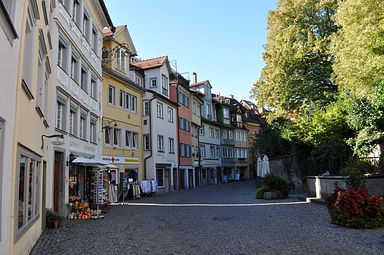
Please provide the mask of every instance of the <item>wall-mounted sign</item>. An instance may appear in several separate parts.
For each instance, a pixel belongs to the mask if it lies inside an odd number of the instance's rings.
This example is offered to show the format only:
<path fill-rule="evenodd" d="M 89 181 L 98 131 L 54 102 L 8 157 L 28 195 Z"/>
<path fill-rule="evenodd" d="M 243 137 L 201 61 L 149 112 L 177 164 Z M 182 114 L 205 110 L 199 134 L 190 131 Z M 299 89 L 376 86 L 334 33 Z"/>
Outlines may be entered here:
<path fill-rule="evenodd" d="M 131 157 L 112 156 L 103 156 L 103 160 L 112 164 L 116 164 L 131 165 L 138 165 L 139 163 L 139 158 Z"/>

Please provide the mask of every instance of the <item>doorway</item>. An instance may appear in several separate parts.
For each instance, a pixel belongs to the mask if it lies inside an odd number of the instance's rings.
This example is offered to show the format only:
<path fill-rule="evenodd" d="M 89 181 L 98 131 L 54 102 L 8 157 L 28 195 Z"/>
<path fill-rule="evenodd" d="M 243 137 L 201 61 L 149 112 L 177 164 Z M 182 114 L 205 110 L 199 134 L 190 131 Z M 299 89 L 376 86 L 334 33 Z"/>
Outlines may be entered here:
<path fill-rule="evenodd" d="M 54 198 L 53 196 L 54 202 L 54 211 L 60 214 L 64 213 L 63 212 L 63 208 L 64 188 L 64 181 L 63 183 L 64 177 L 64 170 L 63 172 L 64 166 L 64 153 L 62 152 L 55 151 L 54 160 Z"/>

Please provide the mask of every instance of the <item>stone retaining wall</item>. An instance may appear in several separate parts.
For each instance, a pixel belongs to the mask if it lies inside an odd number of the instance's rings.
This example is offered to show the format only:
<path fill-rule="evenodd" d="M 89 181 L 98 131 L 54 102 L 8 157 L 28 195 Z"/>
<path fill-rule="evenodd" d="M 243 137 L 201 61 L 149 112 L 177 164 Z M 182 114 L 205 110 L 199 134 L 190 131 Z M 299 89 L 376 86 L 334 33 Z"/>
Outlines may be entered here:
<path fill-rule="evenodd" d="M 325 198 L 334 192 L 335 185 L 336 181 L 341 187 L 346 187 L 346 181 L 348 177 L 342 176 L 307 176 L 307 186 L 309 195 L 319 198 Z M 384 196 L 384 176 L 376 176 L 372 177 L 366 177 L 366 186 L 370 194 Z"/>

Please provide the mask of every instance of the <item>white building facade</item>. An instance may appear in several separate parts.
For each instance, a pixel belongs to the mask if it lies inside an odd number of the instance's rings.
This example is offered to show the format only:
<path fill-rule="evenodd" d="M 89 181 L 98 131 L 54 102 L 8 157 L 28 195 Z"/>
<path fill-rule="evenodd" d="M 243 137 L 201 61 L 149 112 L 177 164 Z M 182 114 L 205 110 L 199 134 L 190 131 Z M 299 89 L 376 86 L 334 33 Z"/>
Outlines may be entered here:
<path fill-rule="evenodd" d="M 132 62 L 132 70 L 135 81 L 139 78 L 144 77 L 143 83 L 147 91 L 144 97 L 143 104 L 143 135 L 144 157 L 144 179 L 153 179 L 157 181 L 159 192 L 171 192 L 176 188 L 178 161 L 177 113 L 177 105 L 170 100 L 169 79 L 171 70 L 167 56 L 152 59 Z M 145 75 L 139 75 L 140 72 Z"/>
<path fill-rule="evenodd" d="M 66 205 L 69 195 L 69 185 L 71 181 L 70 171 L 79 166 L 71 162 L 78 157 L 83 157 L 93 159 L 101 159 L 102 154 L 101 123 L 102 53 L 102 29 L 109 26 L 113 26 L 103 1 L 79 0 L 61 0 L 55 1 L 51 31 L 53 52 L 53 65 L 54 88 L 51 95 L 52 100 L 51 106 L 53 110 L 50 116 L 50 133 L 64 134 L 64 144 L 57 143 L 55 144 L 49 143 L 49 158 L 48 167 L 47 180 L 46 206 L 59 213 L 66 214 Z"/>

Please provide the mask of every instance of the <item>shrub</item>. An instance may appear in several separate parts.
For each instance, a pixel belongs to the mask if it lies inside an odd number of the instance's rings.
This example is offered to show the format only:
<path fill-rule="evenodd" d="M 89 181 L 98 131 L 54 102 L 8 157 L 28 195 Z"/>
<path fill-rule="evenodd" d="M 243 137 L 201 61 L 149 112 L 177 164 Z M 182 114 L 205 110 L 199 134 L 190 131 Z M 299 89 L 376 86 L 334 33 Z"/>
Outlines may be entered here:
<path fill-rule="evenodd" d="M 326 199 L 328 209 L 332 219 L 332 223 L 348 227 L 357 228 L 371 228 L 384 227 L 384 205 L 383 198 L 369 194 L 367 189 L 363 188 L 352 189 L 354 188 L 343 189 L 337 186 L 333 194 Z"/>
<path fill-rule="evenodd" d="M 279 191 L 283 193 L 284 194 L 288 194 L 289 189 L 289 185 L 288 182 L 279 176 L 272 173 L 267 173 L 263 178 L 263 182 L 264 186 L 268 188 L 269 191 Z"/>
<path fill-rule="evenodd" d="M 341 170 L 341 174 L 345 176 L 349 176 L 349 177 L 346 181 L 347 187 L 350 188 L 364 188 L 365 186 L 365 174 L 371 172 L 371 166 L 369 162 L 358 160 L 352 160 Z"/>
<path fill-rule="evenodd" d="M 258 188 L 256 191 L 256 198 L 259 199 L 263 199 L 264 197 L 264 193 L 268 191 L 269 190 L 265 187 L 260 187 L 262 188 Z"/>

